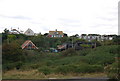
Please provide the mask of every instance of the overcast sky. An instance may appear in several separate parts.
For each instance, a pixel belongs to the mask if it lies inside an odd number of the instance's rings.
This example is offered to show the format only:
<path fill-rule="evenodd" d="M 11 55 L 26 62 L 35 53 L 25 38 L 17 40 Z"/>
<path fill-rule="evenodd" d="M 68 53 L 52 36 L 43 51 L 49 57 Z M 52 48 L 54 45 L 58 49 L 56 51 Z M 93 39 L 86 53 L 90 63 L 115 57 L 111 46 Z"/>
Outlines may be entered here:
<path fill-rule="evenodd" d="M 20 30 L 25 31 L 29 28 L 30 28 L 36 33 L 37 33 L 41 32 L 42 34 L 47 33 L 48 33 L 50 29 L 51 31 L 56 29 L 63 32 L 68 34 L 69 35 L 80 34 L 84 33 L 85 34 L 118 34 L 118 1 L 120 1 L 120 0 L 0 0 L 0 32 L 3 32 L 4 29 L 7 28 L 10 30 L 11 28 L 15 28 Z"/>

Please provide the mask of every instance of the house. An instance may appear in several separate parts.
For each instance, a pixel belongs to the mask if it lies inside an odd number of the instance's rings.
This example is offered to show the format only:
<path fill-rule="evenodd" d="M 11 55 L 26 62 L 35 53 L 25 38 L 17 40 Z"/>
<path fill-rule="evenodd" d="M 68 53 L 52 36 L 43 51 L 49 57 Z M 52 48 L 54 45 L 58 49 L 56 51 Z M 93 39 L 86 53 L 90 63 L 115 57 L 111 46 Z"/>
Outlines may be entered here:
<path fill-rule="evenodd" d="M 30 49 L 28 50 L 33 49 L 39 49 L 34 45 L 36 44 L 33 44 L 31 40 L 28 40 L 24 42 L 21 47 L 23 48 L 21 49 Z"/>
<path fill-rule="evenodd" d="M 72 48 L 76 50 L 80 50 L 88 48 L 96 48 L 96 43 L 92 42 L 77 42 L 75 43 L 65 43 L 61 45 L 58 45 L 57 47 L 58 51 L 62 51 L 67 49 Z"/>
<path fill-rule="evenodd" d="M 47 38 L 48 37 L 64 37 L 64 35 L 63 31 L 57 31 L 57 29 L 54 31 L 49 31 Z"/>
<path fill-rule="evenodd" d="M 99 41 L 100 39 L 100 35 L 98 34 L 88 34 L 88 41 L 96 40 Z"/>
<path fill-rule="evenodd" d="M 113 39 L 118 36 L 114 34 L 112 35 L 108 35 L 110 41 L 111 40 Z"/>
<path fill-rule="evenodd" d="M 87 40 L 87 34 L 81 34 L 80 38 L 83 39 Z"/>
<path fill-rule="evenodd" d="M 87 48 L 96 48 L 96 43 L 92 42 L 76 42 L 74 46 L 75 50 L 81 50 Z"/>
<path fill-rule="evenodd" d="M 29 27 L 25 32 L 24 34 L 28 36 L 34 36 L 35 34 Z"/>
<path fill-rule="evenodd" d="M 63 43 L 62 45 L 58 45 L 57 47 L 58 51 L 62 51 L 68 49 L 69 48 L 73 48 L 74 46 L 74 44 L 70 43 Z"/>
<path fill-rule="evenodd" d="M 66 49 L 66 45 L 58 45 L 57 48 L 58 51 L 62 51 Z"/>
<path fill-rule="evenodd" d="M 20 32 L 16 29 L 11 29 L 11 31 L 9 31 L 9 34 L 20 34 Z"/>
<path fill-rule="evenodd" d="M 108 40 L 108 38 L 109 40 L 108 35 L 101 35 L 101 41 Z"/>

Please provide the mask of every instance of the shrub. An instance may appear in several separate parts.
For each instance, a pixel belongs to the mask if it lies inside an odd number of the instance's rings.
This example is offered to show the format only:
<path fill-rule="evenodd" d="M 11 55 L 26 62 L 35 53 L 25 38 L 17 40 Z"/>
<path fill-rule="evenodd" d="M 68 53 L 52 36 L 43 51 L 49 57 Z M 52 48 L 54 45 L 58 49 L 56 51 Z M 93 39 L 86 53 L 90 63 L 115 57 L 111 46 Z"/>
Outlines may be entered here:
<path fill-rule="evenodd" d="M 4 64 L 2 67 L 3 72 L 10 70 L 16 67 L 15 66 L 13 63 L 8 63 L 10 64 Z"/>
<path fill-rule="evenodd" d="M 90 53 L 92 49 L 84 49 L 79 51 L 78 50 L 78 54 L 81 56 L 85 56 Z"/>
<path fill-rule="evenodd" d="M 93 68 L 93 72 L 103 72 L 104 70 L 103 66 L 99 65 L 91 65 L 91 71 Z"/>
<path fill-rule="evenodd" d="M 55 63 L 51 60 L 48 60 L 46 63 L 47 66 L 50 66 L 54 64 Z"/>
<path fill-rule="evenodd" d="M 91 72 L 91 69 L 89 65 L 87 64 L 80 64 L 82 65 L 78 65 L 75 70 L 75 73 L 87 73 Z"/>
<path fill-rule="evenodd" d="M 90 45 L 82 44 L 80 45 L 84 48 L 90 48 L 92 46 Z"/>
<path fill-rule="evenodd" d="M 86 73 L 99 72 L 103 72 L 103 67 L 99 65 L 91 65 L 83 63 L 80 65 L 65 65 L 59 66 L 56 68 L 56 72 L 59 73 L 66 74 L 71 72 L 74 73 Z"/>
<path fill-rule="evenodd" d="M 5 71 L 10 70 L 16 68 L 17 70 L 21 68 L 23 64 L 20 60 L 19 62 L 9 63 L 7 63 L 2 66 L 2 70 Z"/>
<path fill-rule="evenodd" d="M 52 69 L 48 68 L 50 67 L 45 66 L 40 68 L 39 67 L 38 71 L 44 73 L 46 75 L 50 74 L 51 72 L 52 74 Z"/>
<path fill-rule="evenodd" d="M 38 64 L 34 64 L 30 65 L 31 70 L 32 69 L 36 69 L 40 67 L 40 65 Z"/>
<path fill-rule="evenodd" d="M 119 77 L 120 73 L 120 66 L 117 62 L 115 63 L 114 63 L 110 65 L 109 65 L 104 68 L 106 73 L 107 73 L 108 77 L 112 79 L 119 79 L 120 81 L 120 75 Z"/>
<path fill-rule="evenodd" d="M 14 63 L 17 70 L 21 68 L 23 64 L 24 63 L 20 61 L 15 63 Z"/>
<path fill-rule="evenodd" d="M 58 66 L 55 71 L 55 72 L 63 74 L 68 74 L 66 73 L 74 72 L 75 66 L 73 65 L 60 65 L 62 66 Z"/>
<path fill-rule="evenodd" d="M 65 56 L 69 56 L 76 55 L 76 53 L 75 49 L 71 48 L 68 49 L 62 52 L 62 55 Z"/>
<path fill-rule="evenodd" d="M 82 65 L 78 65 L 75 69 L 75 72 L 78 73 L 86 73 L 99 72 L 103 72 L 103 67 L 99 65 L 94 65 L 84 64 L 80 64 Z"/>

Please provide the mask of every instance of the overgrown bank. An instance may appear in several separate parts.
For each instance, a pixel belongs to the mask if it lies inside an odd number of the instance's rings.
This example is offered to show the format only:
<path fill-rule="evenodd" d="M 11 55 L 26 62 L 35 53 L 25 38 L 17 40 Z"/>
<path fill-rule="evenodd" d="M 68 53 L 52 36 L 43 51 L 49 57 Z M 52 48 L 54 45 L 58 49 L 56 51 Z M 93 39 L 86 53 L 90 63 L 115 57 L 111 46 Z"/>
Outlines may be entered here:
<path fill-rule="evenodd" d="M 49 75 L 56 76 L 61 76 L 61 78 L 64 76 L 68 75 L 72 77 L 75 73 L 75 76 L 80 75 L 96 73 L 102 73 L 102 74 L 106 73 L 109 77 L 114 78 L 118 78 L 118 77 L 120 73 L 119 65 L 118 65 L 120 62 L 118 57 L 120 57 L 120 45 L 120 36 L 117 37 L 112 40 L 109 40 L 99 41 L 94 40 L 90 41 L 96 43 L 96 47 L 98 48 L 89 48 L 88 44 L 87 46 L 83 44 L 82 47 L 88 48 L 86 49 L 84 49 L 84 48 L 78 51 L 77 51 L 72 48 L 59 52 L 55 53 L 49 52 L 44 51 L 47 50 L 51 48 L 57 48 L 58 45 L 62 45 L 64 43 L 70 43 L 74 44 L 78 42 L 84 42 L 88 43 L 89 41 L 72 36 L 71 37 L 55 38 L 50 38 L 40 34 L 37 36 L 27 36 L 23 34 L 8 34 L 7 32 L 3 32 L 5 33 L 2 33 L 2 61 L 3 79 L 13 79 L 11 78 L 18 79 L 24 79 L 28 77 L 35 78 L 37 77 L 35 76 L 42 78 L 41 76 L 44 76 L 44 78 L 48 78 L 52 77 Z M 21 45 L 27 40 L 31 40 L 39 49 L 37 50 L 25 50 L 21 49 Z"/>
<path fill-rule="evenodd" d="M 21 56 L 25 57 L 21 60 L 21 59 L 17 62 L 12 62 L 7 64 L 3 66 L 3 71 L 4 71 L 3 75 L 3 79 L 7 77 L 9 75 L 5 76 L 8 71 L 15 69 L 17 69 L 19 72 L 32 70 L 36 70 L 36 73 L 41 73 L 46 76 L 52 75 L 53 74 L 57 75 L 62 74 L 60 75 L 77 74 L 75 75 L 90 73 L 107 73 L 108 67 L 109 66 L 115 64 L 115 58 L 118 54 L 117 53 L 118 46 L 116 45 L 112 45 L 110 46 L 102 46 L 92 49 L 88 49 L 77 51 L 76 51 L 73 49 L 72 48 L 64 51 L 63 52 L 55 53 L 48 53 L 40 52 L 33 50 L 24 50 L 24 55 Z M 24 76 L 19 75 L 17 76 L 21 79 L 25 77 Z M 34 73 L 32 76 L 34 77 Z M 106 67 L 107 69 L 107 70 L 105 69 Z"/>

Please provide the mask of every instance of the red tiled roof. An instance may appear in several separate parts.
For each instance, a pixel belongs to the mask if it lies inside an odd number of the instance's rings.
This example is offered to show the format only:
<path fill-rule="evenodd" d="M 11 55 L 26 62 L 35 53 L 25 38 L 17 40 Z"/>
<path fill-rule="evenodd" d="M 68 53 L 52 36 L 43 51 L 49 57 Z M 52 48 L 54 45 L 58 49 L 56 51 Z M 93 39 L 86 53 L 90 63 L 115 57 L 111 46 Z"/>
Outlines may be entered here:
<path fill-rule="evenodd" d="M 23 50 L 28 43 L 29 45 L 29 42 L 31 42 L 33 46 L 37 49 L 39 49 L 30 41 L 32 40 L 29 40 L 25 41 L 21 46 Z"/>

